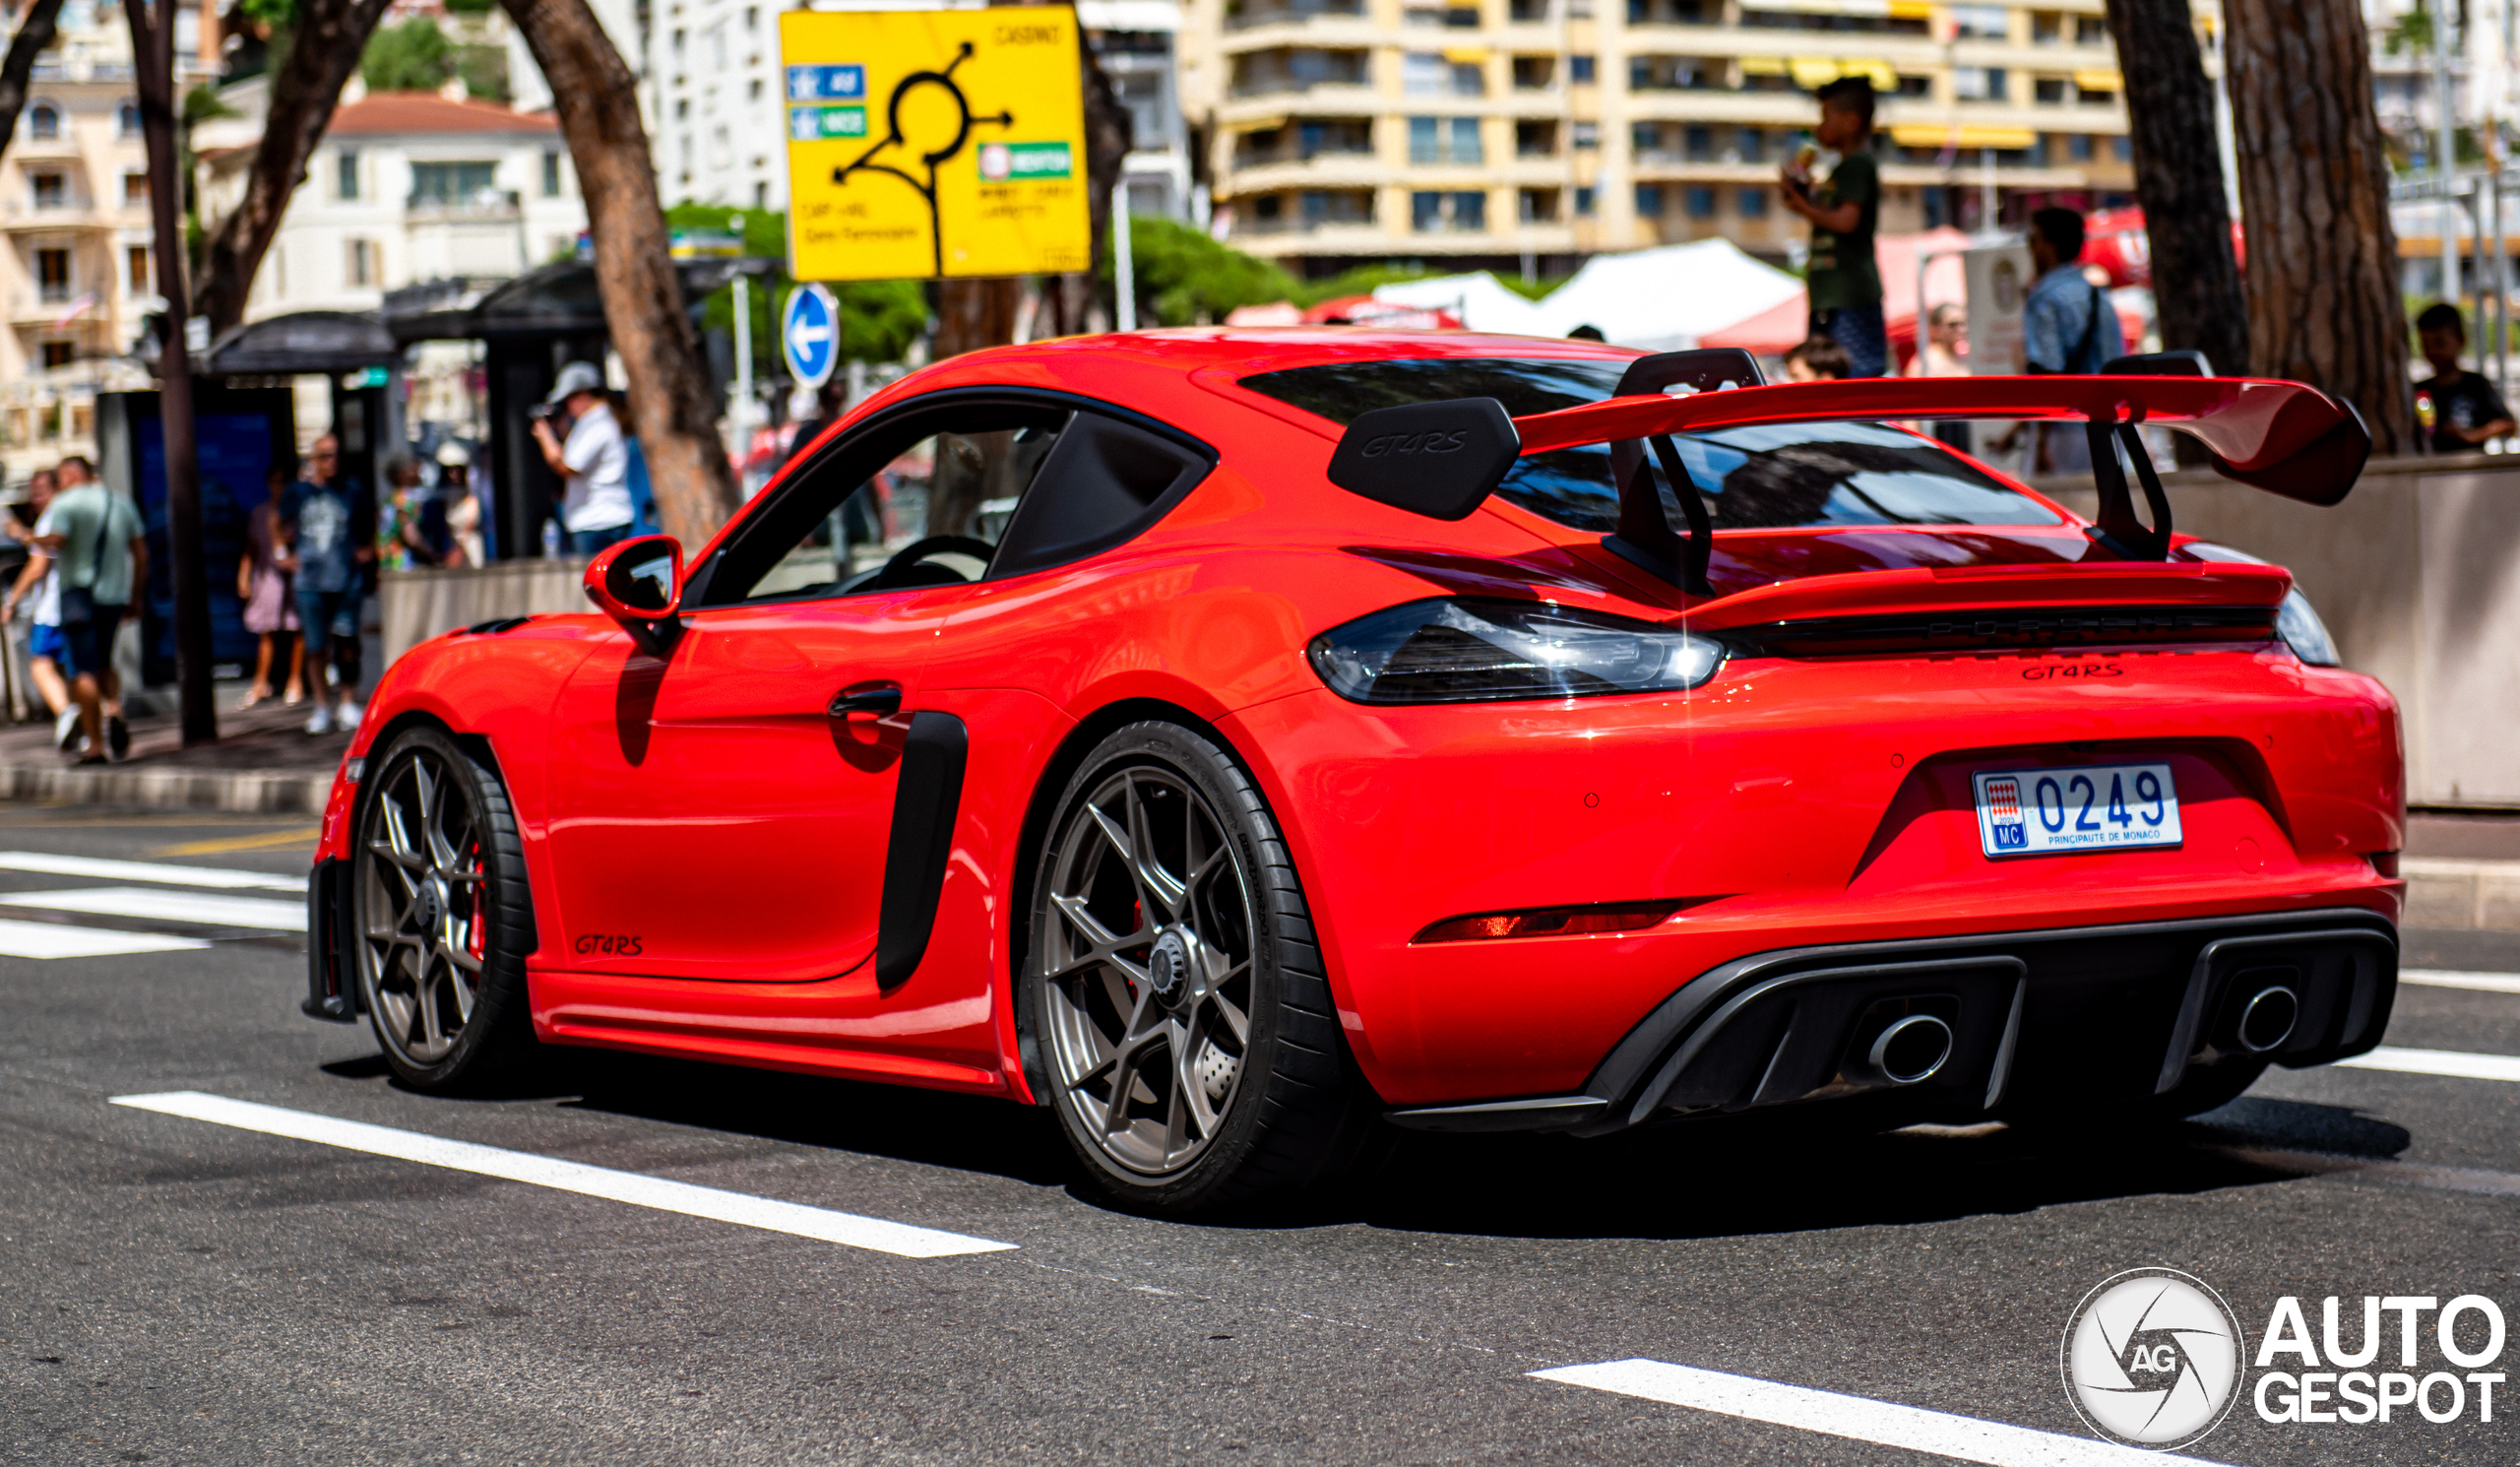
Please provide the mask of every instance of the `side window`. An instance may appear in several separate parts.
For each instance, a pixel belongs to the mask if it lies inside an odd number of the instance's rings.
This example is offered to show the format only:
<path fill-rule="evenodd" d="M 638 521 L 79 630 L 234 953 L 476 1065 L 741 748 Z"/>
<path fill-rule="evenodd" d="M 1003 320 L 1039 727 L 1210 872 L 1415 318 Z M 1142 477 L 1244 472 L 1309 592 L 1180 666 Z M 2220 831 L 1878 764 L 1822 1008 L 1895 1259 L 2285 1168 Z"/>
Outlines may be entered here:
<path fill-rule="evenodd" d="M 753 516 L 713 565 L 702 568 L 688 599 L 693 606 L 823 598 L 1004 578 L 1078 560 L 1124 542 L 1153 525 L 1206 477 L 1216 458 L 1202 447 L 1115 416 L 1044 404 L 960 404 L 904 416 L 839 445 L 788 482 Z"/>
<path fill-rule="evenodd" d="M 1065 409 L 1037 405 L 987 404 L 953 407 L 910 415 L 840 445 L 779 489 L 711 565 L 695 604 L 711 606 L 821 598 L 981 580 L 1022 494 L 1049 457 L 1073 415 Z"/>

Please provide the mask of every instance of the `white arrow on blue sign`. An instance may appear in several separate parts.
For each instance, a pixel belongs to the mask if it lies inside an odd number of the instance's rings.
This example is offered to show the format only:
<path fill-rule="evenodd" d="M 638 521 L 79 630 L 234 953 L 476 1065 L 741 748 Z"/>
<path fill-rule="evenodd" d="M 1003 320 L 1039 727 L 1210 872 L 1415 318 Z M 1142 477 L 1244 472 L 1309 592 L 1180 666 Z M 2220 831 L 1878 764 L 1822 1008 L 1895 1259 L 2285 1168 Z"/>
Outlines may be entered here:
<path fill-rule="evenodd" d="M 818 388 L 830 378 L 838 362 L 841 345 L 839 309 L 834 295 L 820 284 L 807 284 L 791 291 L 783 310 L 782 341 L 786 361 L 796 380 L 807 389 Z"/>

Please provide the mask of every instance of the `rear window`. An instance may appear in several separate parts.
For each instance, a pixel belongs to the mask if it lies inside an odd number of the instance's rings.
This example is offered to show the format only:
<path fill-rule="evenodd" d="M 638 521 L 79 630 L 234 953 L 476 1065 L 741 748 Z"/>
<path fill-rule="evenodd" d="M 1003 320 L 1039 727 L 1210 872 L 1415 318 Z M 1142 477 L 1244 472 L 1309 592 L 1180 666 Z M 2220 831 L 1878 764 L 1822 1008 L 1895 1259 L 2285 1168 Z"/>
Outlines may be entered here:
<path fill-rule="evenodd" d="M 1675 444 L 1717 529 L 1896 524 L 2057 525 L 2057 514 L 1933 442 L 1885 424 L 1846 421 L 1753 426 L 1675 436 Z M 1518 417 L 1611 397 L 1625 362 L 1600 359 L 1460 358 L 1342 362 L 1244 377 L 1238 385 L 1343 424 L 1371 409 L 1459 397 L 1493 396 Z M 1531 455 L 1520 460 L 1496 491 L 1504 499 L 1568 528 L 1601 534 L 1615 530 L 1618 514 L 1607 444 Z M 1680 505 L 1651 454 L 1655 480 L 1676 525 Z"/>

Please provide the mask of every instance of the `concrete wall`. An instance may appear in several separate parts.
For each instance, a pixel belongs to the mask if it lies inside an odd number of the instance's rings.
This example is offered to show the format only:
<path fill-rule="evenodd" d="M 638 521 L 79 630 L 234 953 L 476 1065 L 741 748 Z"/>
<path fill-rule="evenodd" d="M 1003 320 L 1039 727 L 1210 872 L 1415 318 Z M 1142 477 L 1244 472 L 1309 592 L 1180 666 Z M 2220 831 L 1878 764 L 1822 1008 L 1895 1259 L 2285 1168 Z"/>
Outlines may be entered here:
<path fill-rule="evenodd" d="M 2343 505 L 2321 510 L 2199 472 L 2167 477 L 2176 528 L 2287 566 L 2333 633 L 2344 665 L 2381 679 L 2403 705 L 2411 804 L 2520 807 L 2520 458 L 2470 455 L 2384 461 L 2369 467 Z M 2042 486 L 2081 514 L 2093 513 L 2095 497 L 2085 478 L 2045 480 Z"/>
<path fill-rule="evenodd" d="M 412 646 L 451 630 L 498 617 L 591 609 L 582 587 L 585 558 L 506 561 L 483 567 L 452 570 L 388 571 L 380 577 L 379 607 L 383 656 L 389 666 Z"/>

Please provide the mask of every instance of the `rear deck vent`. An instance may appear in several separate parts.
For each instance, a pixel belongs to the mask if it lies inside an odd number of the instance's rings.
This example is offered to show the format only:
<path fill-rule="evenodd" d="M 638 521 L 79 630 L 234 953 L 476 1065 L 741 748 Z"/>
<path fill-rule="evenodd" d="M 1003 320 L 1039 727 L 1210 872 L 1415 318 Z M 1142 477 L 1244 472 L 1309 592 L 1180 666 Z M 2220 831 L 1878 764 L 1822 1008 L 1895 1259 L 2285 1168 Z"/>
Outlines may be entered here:
<path fill-rule="evenodd" d="M 1728 631 L 1725 638 L 1746 652 L 1780 657 L 1812 658 L 2079 646 L 2110 646 L 2271 641 L 2277 636 L 2275 607 L 2188 607 L 2110 606 L 2058 611 L 1820 618 L 1773 623 Z"/>

